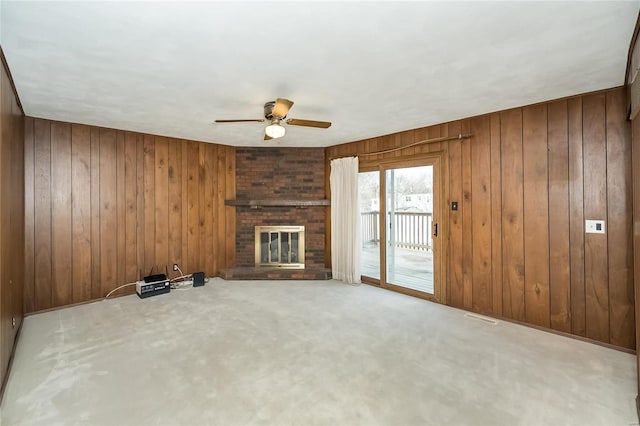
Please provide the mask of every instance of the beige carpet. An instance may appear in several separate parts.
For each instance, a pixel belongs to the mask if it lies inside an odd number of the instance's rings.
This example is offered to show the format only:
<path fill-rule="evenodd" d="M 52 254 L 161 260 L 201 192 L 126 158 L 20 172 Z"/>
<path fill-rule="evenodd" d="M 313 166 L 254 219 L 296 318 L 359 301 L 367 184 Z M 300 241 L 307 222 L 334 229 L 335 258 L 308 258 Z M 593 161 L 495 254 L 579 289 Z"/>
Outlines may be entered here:
<path fill-rule="evenodd" d="M 198 425 L 202 424 L 393 425 L 637 425 L 635 412 L 636 376 L 634 356 L 587 343 L 504 322 L 494 325 L 465 317 L 462 311 L 368 286 L 350 286 L 335 281 L 243 282 L 213 279 L 203 288 L 181 290 L 141 301 L 135 295 L 27 317 L 2 406 L 2 425 Z"/>

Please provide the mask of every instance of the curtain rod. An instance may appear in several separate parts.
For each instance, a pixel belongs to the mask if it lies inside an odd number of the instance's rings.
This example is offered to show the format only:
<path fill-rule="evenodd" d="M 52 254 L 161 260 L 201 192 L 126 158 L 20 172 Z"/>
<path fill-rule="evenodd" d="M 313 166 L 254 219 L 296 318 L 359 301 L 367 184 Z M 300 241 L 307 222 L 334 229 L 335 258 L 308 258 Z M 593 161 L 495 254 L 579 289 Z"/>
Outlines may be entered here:
<path fill-rule="evenodd" d="M 366 153 L 352 154 L 346 154 L 342 156 L 331 157 L 330 159 L 334 159 L 347 157 L 354 156 L 364 156 L 377 155 L 389 153 L 412 147 L 420 144 L 441 142 L 445 141 L 466 139 L 472 137 L 472 134 L 458 134 L 460 135 L 443 137 L 428 139 L 412 143 L 404 146 L 378 151 Z"/>

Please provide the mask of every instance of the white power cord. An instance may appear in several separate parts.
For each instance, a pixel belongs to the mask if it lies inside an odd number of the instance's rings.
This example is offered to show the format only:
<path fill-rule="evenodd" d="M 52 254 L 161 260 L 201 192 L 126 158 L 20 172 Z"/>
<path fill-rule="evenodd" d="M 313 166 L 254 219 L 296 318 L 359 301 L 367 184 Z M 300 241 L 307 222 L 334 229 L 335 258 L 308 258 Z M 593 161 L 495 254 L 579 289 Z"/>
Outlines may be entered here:
<path fill-rule="evenodd" d="M 172 282 L 176 282 L 182 280 L 186 279 L 184 278 L 188 278 L 192 277 L 192 274 L 187 274 L 189 275 L 182 275 L 174 278 L 169 281 Z"/>
<path fill-rule="evenodd" d="M 109 298 L 109 296 L 118 290 L 119 290 L 125 287 L 135 285 L 138 283 L 136 282 L 131 282 L 133 283 L 128 283 L 120 286 L 116 288 L 111 291 L 105 296 L 103 300 L 105 300 Z"/>
<path fill-rule="evenodd" d="M 172 291 L 173 290 L 179 290 L 188 288 L 192 286 L 193 284 L 193 280 L 185 280 L 179 283 L 173 284 L 171 286 Z"/>
<path fill-rule="evenodd" d="M 175 268 L 180 272 L 181 276 L 185 276 L 183 272 L 180 268 L 178 264 L 175 264 Z"/>

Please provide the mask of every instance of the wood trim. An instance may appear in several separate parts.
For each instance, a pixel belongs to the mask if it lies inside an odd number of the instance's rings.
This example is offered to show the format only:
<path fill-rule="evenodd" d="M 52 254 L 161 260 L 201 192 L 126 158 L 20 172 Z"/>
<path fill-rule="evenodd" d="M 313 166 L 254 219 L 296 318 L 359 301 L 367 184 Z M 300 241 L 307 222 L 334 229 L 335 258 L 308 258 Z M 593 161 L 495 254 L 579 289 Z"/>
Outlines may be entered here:
<path fill-rule="evenodd" d="M 370 285 L 381 288 L 380 281 L 380 280 L 371 277 L 365 276 L 361 276 L 361 282 L 365 284 Z"/>
<path fill-rule="evenodd" d="M 454 140 L 470 139 L 473 135 L 466 133 L 468 134 L 459 134 L 455 136 L 447 136 L 427 139 L 415 142 L 402 146 L 375 151 L 358 154 L 358 156 L 364 157 L 369 156 L 376 156 L 404 150 L 420 145 L 425 144 L 432 144 Z M 329 157 L 330 160 L 339 158 L 350 157 L 355 156 L 348 154 L 344 156 L 339 156 Z"/>
<path fill-rule="evenodd" d="M 28 317 L 34 315 L 57 311 L 60 310 L 74 307 L 107 300 L 103 297 L 99 297 L 74 303 L 37 310 L 23 313 L 25 317 Z M 128 296 L 133 293 L 127 292 L 123 288 L 109 297 L 108 301 L 119 297 Z"/>
<path fill-rule="evenodd" d="M 516 320 L 489 314 L 482 314 L 499 320 L 500 320 L 528 327 L 558 335 L 593 344 L 633 355 L 636 355 L 636 351 L 632 349 L 619 346 L 586 337 L 552 329 L 537 325 L 523 322 Z"/>
<path fill-rule="evenodd" d="M 548 328 L 511 319 L 498 315 L 488 314 L 449 305 L 446 305 L 447 307 L 464 312 L 475 313 L 501 321 L 515 324 L 526 327 L 531 328 L 580 341 L 593 344 L 625 353 L 633 355 L 638 354 L 635 350 L 610 344 L 585 337 Z M 400 287 L 399 293 L 418 298 L 433 303 L 438 303 L 437 301 L 426 298 L 417 293 L 421 292 L 403 291 L 404 290 L 409 290 Z M 378 288 L 385 289 L 386 288 L 368 280 L 363 280 L 362 283 L 368 285 Z M 637 395 L 636 400 L 639 418 L 640 418 L 640 395 Z"/>
<path fill-rule="evenodd" d="M 393 168 L 390 166 L 401 165 L 404 167 L 419 166 L 426 160 L 431 160 L 437 158 L 445 159 L 446 154 L 446 149 L 414 155 L 407 155 L 390 158 L 379 160 L 365 160 L 360 162 L 360 167 L 359 171 L 363 172 L 366 171 L 373 171 L 380 170 L 379 166 L 385 166 L 388 168 Z"/>
<path fill-rule="evenodd" d="M 3 50 L 0 45 L 0 58 L 7 74 L 13 91 L 16 99 L 17 104 L 21 111 L 24 116 L 25 114 L 24 109 L 20 100 L 14 81 Z"/>
<path fill-rule="evenodd" d="M 637 354 L 636 350 L 604 342 L 590 338 L 565 332 L 548 328 L 541 326 L 499 316 L 490 314 L 482 314 L 499 320 L 500 320 L 528 327 L 558 335 L 593 344 L 607 348 L 630 354 L 635 355 Z"/>
<path fill-rule="evenodd" d="M 2 403 L 4 395 L 8 381 L 11 371 L 13 362 L 14 362 L 17 345 L 20 338 L 24 320 L 21 320 L 18 330 L 17 330 L 7 368 L 5 376 L 3 378 L 2 383 L 0 387 L 0 404 Z"/>

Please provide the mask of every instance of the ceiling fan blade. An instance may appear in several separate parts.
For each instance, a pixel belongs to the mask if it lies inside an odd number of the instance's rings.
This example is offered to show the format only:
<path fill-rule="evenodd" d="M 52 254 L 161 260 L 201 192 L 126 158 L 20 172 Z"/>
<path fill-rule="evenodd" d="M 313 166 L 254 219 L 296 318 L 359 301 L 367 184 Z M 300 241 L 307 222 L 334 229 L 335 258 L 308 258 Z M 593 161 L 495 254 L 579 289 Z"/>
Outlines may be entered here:
<path fill-rule="evenodd" d="M 264 119 L 237 119 L 233 120 L 215 120 L 215 123 L 226 123 L 245 122 L 263 122 L 266 120 Z"/>
<path fill-rule="evenodd" d="M 265 141 L 269 140 L 271 140 L 274 139 L 266 134 L 264 135 L 264 139 Z"/>
<path fill-rule="evenodd" d="M 328 128 L 330 127 L 332 123 L 331 122 L 315 121 L 311 120 L 295 119 L 291 118 L 293 119 L 287 119 L 286 122 L 287 124 L 292 125 L 311 127 L 322 128 Z"/>
<path fill-rule="evenodd" d="M 293 102 L 289 100 L 282 98 L 278 98 L 276 101 L 271 114 L 275 117 L 283 118 L 288 114 L 289 110 L 293 104 Z"/>

